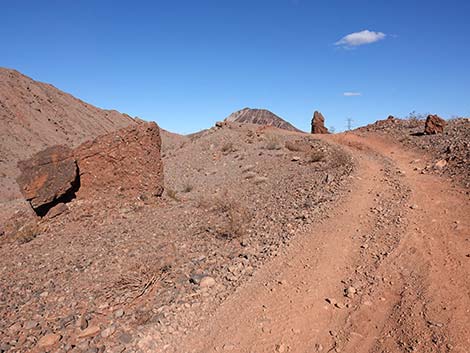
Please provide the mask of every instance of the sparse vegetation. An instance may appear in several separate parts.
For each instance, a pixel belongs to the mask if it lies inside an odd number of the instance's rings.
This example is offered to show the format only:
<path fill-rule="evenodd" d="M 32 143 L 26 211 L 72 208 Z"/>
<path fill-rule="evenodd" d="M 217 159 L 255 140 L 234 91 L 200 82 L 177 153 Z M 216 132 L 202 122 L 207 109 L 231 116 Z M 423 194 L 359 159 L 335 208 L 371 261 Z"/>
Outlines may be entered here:
<path fill-rule="evenodd" d="M 410 127 L 415 127 L 420 126 L 421 123 L 422 125 L 422 121 L 426 119 L 429 114 L 427 113 L 419 113 L 415 111 L 411 111 L 404 119 L 409 121 Z"/>
<path fill-rule="evenodd" d="M 224 143 L 221 149 L 221 151 L 225 154 L 227 154 L 235 151 L 235 149 L 233 144 L 230 140 L 229 142 Z"/>
<path fill-rule="evenodd" d="M 415 111 L 411 111 L 405 118 L 405 119 L 412 120 L 425 120 L 429 113 L 419 113 Z"/>
<path fill-rule="evenodd" d="M 313 163 L 322 161 L 325 157 L 325 153 L 321 151 L 313 151 L 309 154 L 308 158 L 308 162 Z"/>
<path fill-rule="evenodd" d="M 279 150 L 281 147 L 280 142 L 278 137 L 272 134 L 268 135 L 266 135 L 266 146 L 265 146 L 267 150 Z"/>
<path fill-rule="evenodd" d="M 186 183 L 183 185 L 182 192 L 187 193 L 191 192 L 194 188 L 190 183 Z"/>
<path fill-rule="evenodd" d="M 171 188 L 166 188 L 166 193 L 168 197 L 176 201 L 180 201 L 179 197 L 177 195 L 178 192 L 175 190 Z"/>
<path fill-rule="evenodd" d="M 349 154 L 346 153 L 342 151 L 337 150 L 330 156 L 331 160 L 331 167 L 333 168 L 337 168 L 346 166 L 351 167 L 352 165 L 352 160 Z"/>
<path fill-rule="evenodd" d="M 298 152 L 302 150 L 300 144 L 290 141 L 286 141 L 285 143 L 285 147 L 290 151 L 294 152 Z"/>
<path fill-rule="evenodd" d="M 40 234 L 40 228 L 37 223 L 28 223 L 23 226 L 17 231 L 15 235 L 15 239 L 18 243 L 23 244 L 30 242 Z"/>
<path fill-rule="evenodd" d="M 215 234 L 217 238 L 224 239 L 232 239 L 237 238 L 245 234 L 247 228 L 251 220 L 252 216 L 248 209 L 238 201 L 234 200 L 226 192 L 209 198 L 202 198 L 199 203 L 199 206 L 207 209 L 219 216 L 220 222 L 219 222 L 213 226 L 212 230 Z"/>
<path fill-rule="evenodd" d="M 113 298 L 116 292 L 121 293 L 120 298 L 121 302 L 117 304 L 129 303 L 151 292 L 154 286 L 165 278 L 170 268 L 169 266 L 158 266 L 153 263 L 144 263 L 130 270 L 129 273 L 123 274 L 108 290 L 108 292 L 113 292 L 106 295 Z"/>

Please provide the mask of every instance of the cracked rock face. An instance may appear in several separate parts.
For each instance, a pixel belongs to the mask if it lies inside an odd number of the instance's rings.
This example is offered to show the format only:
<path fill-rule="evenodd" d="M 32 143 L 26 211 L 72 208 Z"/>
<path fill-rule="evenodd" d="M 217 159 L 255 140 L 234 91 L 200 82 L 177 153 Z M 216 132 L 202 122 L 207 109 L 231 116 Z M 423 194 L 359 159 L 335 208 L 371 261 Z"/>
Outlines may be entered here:
<path fill-rule="evenodd" d="M 77 164 L 72 155 L 72 151 L 68 147 L 59 145 L 50 147 L 36 154 L 28 160 L 19 162 L 18 166 L 22 174 L 18 177 L 17 181 L 21 191 L 26 200 L 29 201 L 36 213 L 40 215 L 45 211 L 52 207 L 60 200 L 74 193 L 77 186 L 78 176 Z"/>
<path fill-rule="evenodd" d="M 140 123 L 99 137 L 92 141 L 86 142 L 75 149 L 74 154 L 79 168 L 81 188 L 77 194 L 79 198 L 92 198 L 101 194 L 114 194 L 119 193 L 132 198 L 136 198 L 142 195 L 151 196 L 160 196 L 163 191 L 163 165 L 161 159 L 161 143 L 160 130 L 157 124 L 153 123 Z"/>
<path fill-rule="evenodd" d="M 114 195 L 118 193 L 133 198 L 139 197 L 143 195 L 152 196 L 160 196 L 163 191 L 163 167 L 160 154 L 161 148 L 160 130 L 156 123 L 141 123 L 99 137 L 92 141 L 86 142 L 72 150 L 62 145 L 50 147 L 34 155 L 30 159 L 17 163 L 22 173 L 17 180 L 23 195 L 39 216 L 43 216 L 58 204 L 68 202 L 77 196 L 84 199 L 91 199 L 105 195 Z"/>
<path fill-rule="evenodd" d="M 446 124 L 445 120 L 441 118 L 437 115 L 428 115 L 427 119 L 426 120 L 424 133 L 429 135 L 434 134 L 439 134 L 444 132 L 444 128 Z"/>

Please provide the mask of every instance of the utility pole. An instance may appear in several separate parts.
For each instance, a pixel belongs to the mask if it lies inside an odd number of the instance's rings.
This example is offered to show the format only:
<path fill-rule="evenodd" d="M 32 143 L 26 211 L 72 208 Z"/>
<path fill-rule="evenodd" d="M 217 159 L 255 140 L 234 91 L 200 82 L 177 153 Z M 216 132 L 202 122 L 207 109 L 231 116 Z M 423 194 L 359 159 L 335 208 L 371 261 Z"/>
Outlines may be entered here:
<path fill-rule="evenodd" d="M 350 130 L 352 129 L 352 125 L 353 119 L 349 118 L 347 118 L 347 129 Z"/>

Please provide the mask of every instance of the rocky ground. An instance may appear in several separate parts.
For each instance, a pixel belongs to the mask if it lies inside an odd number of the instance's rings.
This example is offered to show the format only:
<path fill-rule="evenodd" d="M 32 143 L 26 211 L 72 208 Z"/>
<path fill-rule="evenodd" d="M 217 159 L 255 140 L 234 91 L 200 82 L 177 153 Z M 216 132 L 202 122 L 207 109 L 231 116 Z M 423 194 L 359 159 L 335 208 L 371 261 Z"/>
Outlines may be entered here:
<path fill-rule="evenodd" d="M 352 154 L 357 164 L 346 193 L 325 216 L 313 226 L 300 228 L 296 237 L 277 256 L 272 258 L 232 295 L 219 305 L 211 318 L 184 335 L 174 332 L 174 339 L 158 345 L 159 334 L 149 331 L 143 341 L 150 352 L 192 352 L 197 353 L 220 352 L 349 352 L 362 353 L 397 352 L 453 352 L 466 353 L 470 344 L 469 311 L 470 295 L 469 211 L 468 189 L 462 188 L 439 176 L 421 173 L 426 156 L 403 147 L 398 143 L 371 133 L 364 134 L 350 133 L 335 135 L 323 135 L 320 139 L 339 144 Z"/>
<path fill-rule="evenodd" d="M 165 194 L 159 199 L 142 197 L 130 200 L 117 190 L 86 200 L 77 199 L 68 204 L 69 210 L 55 218 L 42 220 L 36 229 L 26 230 L 13 239 L 3 239 L 0 243 L 0 323 L 1 351 L 15 352 L 54 351 L 87 352 L 133 352 L 157 346 L 161 349 L 203 322 L 238 287 L 253 275 L 265 261 L 276 256 L 286 243 L 304 229 L 311 229 L 319 220 L 323 219 L 349 182 L 353 166 L 352 159 L 340 149 L 308 135 L 248 124 L 224 123 L 216 127 L 188 137 L 163 132 L 163 160 L 165 176 Z"/>
<path fill-rule="evenodd" d="M 390 118 L 344 134 L 305 135 L 266 110 L 241 110 L 213 128 L 182 137 L 114 111 L 101 110 L 45 84 L 35 82 L 15 71 L 0 68 L 0 274 L 0 353 L 7 352 L 244 352 L 439 352 L 466 353 L 470 344 L 469 318 L 470 297 L 469 204 L 470 174 L 470 119 L 449 120 L 443 134 L 424 135 L 424 120 Z M 48 146 L 43 156 L 17 166 L 17 162 Z M 433 133 L 441 130 L 441 119 L 434 117 Z M 20 190 L 30 203 L 20 199 Z"/>
<path fill-rule="evenodd" d="M 423 134 L 425 124 L 425 120 L 415 119 L 397 119 L 381 120 L 356 130 L 359 132 L 366 133 L 373 132 L 383 136 L 387 136 L 409 148 L 417 149 L 426 152 L 428 159 L 428 164 L 422 169 L 422 173 L 432 173 L 445 175 L 463 184 L 466 188 L 470 188 L 470 119 L 466 118 L 448 120 L 443 134 L 427 135 Z"/>

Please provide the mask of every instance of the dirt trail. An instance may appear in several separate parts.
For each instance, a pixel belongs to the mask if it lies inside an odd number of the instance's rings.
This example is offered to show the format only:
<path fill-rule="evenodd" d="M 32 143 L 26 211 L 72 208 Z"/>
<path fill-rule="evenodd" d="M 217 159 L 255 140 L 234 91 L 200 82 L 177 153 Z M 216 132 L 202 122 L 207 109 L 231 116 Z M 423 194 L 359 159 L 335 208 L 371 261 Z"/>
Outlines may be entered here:
<path fill-rule="evenodd" d="M 414 168 L 421 165 L 420 157 L 402 149 L 396 144 L 371 137 L 363 138 L 350 133 L 323 137 L 328 141 L 342 145 L 353 154 L 359 166 L 348 195 L 322 223 L 315 225 L 308 234 L 299 235 L 282 254 L 268 262 L 255 276 L 222 305 L 200 330 L 189 335 L 174 348 L 175 352 L 387 352 L 470 352 L 470 242 L 469 226 L 470 204 L 467 194 L 442 178 L 421 174 Z"/>

